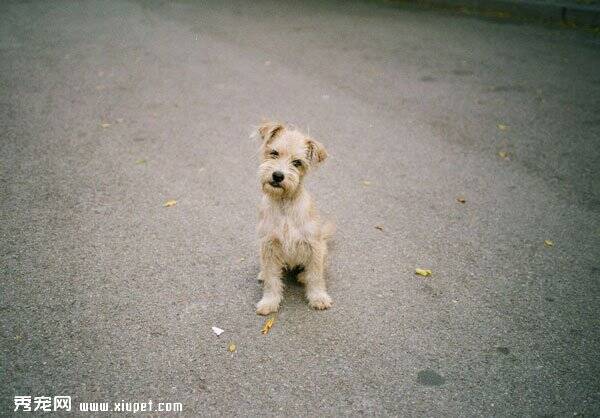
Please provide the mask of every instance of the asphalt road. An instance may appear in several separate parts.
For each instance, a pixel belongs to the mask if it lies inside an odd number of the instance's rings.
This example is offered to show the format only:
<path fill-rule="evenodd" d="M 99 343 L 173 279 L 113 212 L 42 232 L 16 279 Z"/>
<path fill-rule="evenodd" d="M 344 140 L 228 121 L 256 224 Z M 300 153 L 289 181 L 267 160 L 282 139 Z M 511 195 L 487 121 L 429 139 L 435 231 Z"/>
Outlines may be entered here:
<path fill-rule="evenodd" d="M 73 406 L 86 401 L 181 401 L 185 416 L 230 415 L 572 416 L 600 414 L 600 37 L 592 33 L 449 14 L 376 1 L 310 2 L 108 2 L 1 2 L 0 7 L 0 131 L 1 333 L 0 414 L 11 414 L 14 395 L 72 395 Z M 334 308 L 320 313 L 309 309 L 300 286 L 289 280 L 283 306 L 269 335 L 259 333 L 264 319 L 253 312 L 260 295 L 255 234 L 259 189 L 255 173 L 257 142 L 248 136 L 264 117 L 295 123 L 327 146 L 331 158 L 307 182 L 324 215 L 336 221 L 338 229 L 327 272 Z M 416 267 L 433 270 L 430 278 L 414 275 Z M 212 325 L 226 330 L 219 338 L 213 334 Z M 172 208 L 162 206 L 170 198 L 178 201 Z"/>

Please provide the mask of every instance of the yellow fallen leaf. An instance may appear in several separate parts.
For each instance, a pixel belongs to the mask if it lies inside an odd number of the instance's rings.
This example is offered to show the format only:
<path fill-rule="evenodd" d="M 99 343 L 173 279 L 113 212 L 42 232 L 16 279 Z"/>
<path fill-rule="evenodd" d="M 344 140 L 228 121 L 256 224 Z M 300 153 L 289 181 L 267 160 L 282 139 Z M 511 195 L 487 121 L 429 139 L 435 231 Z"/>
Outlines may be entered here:
<path fill-rule="evenodd" d="M 145 159 L 140 159 L 136 161 L 136 164 L 143 164 L 147 163 L 147 160 Z"/>
<path fill-rule="evenodd" d="M 430 276 L 432 273 L 432 271 L 428 269 L 415 268 L 415 274 L 423 276 Z"/>
<path fill-rule="evenodd" d="M 466 203 L 466 199 L 463 197 L 459 197 L 455 200 L 457 200 L 457 202 L 465 204 L 463 203 Z"/>
<path fill-rule="evenodd" d="M 498 124 L 497 126 L 499 130 L 504 131 L 508 130 L 509 128 L 509 126 L 502 124 Z"/>
<path fill-rule="evenodd" d="M 554 246 L 554 242 L 550 240 L 545 240 L 544 243 L 545 246 L 548 247 L 552 247 Z"/>
<path fill-rule="evenodd" d="M 371 185 L 371 181 L 365 180 L 361 183 L 363 183 L 363 185 L 367 186 Z"/>
<path fill-rule="evenodd" d="M 501 158 L 506 159 L 508 159 L 509 155 L 510 154 L 506 151 L 500 151 L 498 154 Z"/>
<path fill-rule="evenodd" d="M 169 200 L 164 203 L 164 207 L 171 207 L 176 205 L 177 203 L 177 201 L 172 199 L 170 200 Z"/>
<path fill-rule="evenodd" d="M 101 126 L 103 128 L 107 128 L 111 126 L 111 124 L 109 123 L 101 123 L 100 127 Z"/>
<path fill-rule="evenodd" d="M 375 229 L 377 229 L 381 231 L 383 231 L 383 226 L 381 225 L 377 225 L 376 224 Z"/>
<path fill-rule="evenodd" d="M 271 316 L 273 317 L 268 318 L 261 329 L 262 334 L 265 335 L 270 331 L 275 321 L 275 316 Z"/>
<path fill-rule="evenodd" d="M 228 351 L 232 353 L 236 352 L 236 350 L 237 348 L 235 343 L 231 342 L 232 343 L 229 343 L 228 347 Z"/>

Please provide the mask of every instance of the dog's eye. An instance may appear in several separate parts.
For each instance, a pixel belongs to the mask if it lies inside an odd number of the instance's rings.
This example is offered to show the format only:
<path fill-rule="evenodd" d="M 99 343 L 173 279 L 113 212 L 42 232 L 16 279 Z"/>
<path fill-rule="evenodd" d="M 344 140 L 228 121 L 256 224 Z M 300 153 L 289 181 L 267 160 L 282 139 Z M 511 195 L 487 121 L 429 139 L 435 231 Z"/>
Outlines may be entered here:
<path fill-rule="evenodd" d="M 296 167 L 301 167 L 302 165 L 302 161 L 300 160 L 295 160 L 291 163 Z"/>
<path fill-rule="evenodd" d="M 269 155 L 273 157 L 278 157 L 279 155 L 279 154 L 276 150 L 272 150 Z"/>

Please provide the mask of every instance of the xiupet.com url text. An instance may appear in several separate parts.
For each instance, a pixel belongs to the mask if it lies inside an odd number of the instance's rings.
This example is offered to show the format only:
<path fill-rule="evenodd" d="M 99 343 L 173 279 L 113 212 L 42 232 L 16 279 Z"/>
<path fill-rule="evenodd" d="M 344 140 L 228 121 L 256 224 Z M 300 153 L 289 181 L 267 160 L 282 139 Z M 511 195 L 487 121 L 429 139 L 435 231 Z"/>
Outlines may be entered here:
<path fill-rule="evenodd" d="M 149 400 L 145 402 L 129 401 L 122 400 L 117 402 L 110 402 L 106 401 L 98 402 L 76 402 L 71 400 L 71 396 L 14 396 L 14 412 L 58 412 L 56 411 L 69 412 L 73 411 L 82 412 L 124 412 L 128 413 L 155 412 L 175 413 L 184 411 L 182 402 L 156 402 Z"/>
<path fill-rule="evenodd" d="M 182 403 L 178 402 L 159 402 L 155 403 L 151 400 L 144 402 L 125 402 L 125 401 L 109 403 L 110 402 L 80 402 L 78 406 L 79 411 L 84 412 L 130 412 L 134 413 L 141 412 L 180 412 L 184 409 Z"/>

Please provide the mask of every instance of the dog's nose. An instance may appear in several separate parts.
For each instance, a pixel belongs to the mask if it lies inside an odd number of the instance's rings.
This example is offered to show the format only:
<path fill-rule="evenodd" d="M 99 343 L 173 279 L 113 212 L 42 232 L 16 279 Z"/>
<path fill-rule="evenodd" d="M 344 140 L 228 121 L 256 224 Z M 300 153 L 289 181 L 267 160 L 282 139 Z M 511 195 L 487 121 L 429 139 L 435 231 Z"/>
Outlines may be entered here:
<path fill-rule="evenodd" d="M 272 175 L 273 181 L 277 183 L 281 182 L 284 178 L 284 174 L 280 171 L 274 171 Z"/>

